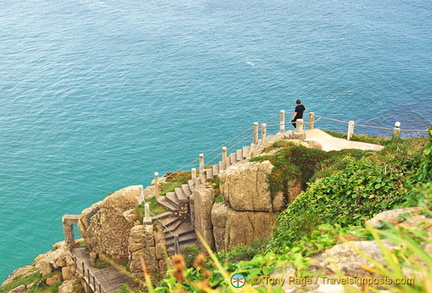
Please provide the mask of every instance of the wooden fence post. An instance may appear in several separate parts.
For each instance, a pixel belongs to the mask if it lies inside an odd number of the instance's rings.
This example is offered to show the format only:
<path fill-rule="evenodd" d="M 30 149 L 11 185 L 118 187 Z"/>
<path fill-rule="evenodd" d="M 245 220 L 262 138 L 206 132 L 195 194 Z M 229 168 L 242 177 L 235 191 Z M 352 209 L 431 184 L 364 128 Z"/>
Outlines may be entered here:
<path fill-rule="evenodd" d="M 180 254 L 179 238 L 179 236 L 180 235 L 176 234 L 174 236 L 174 242 L 175 254 Z"/>
<path fill-rule="evenodd" d="M 400 122 L 396 122 L 395 125 L 394 129 L 393 130 L 393 138 L 400 138 L 400 133 L 401 129 L 400 128 L 401 124 Z"/>
<path fill-rule="evenodd" d="M 300 139 L 303 140 L 304 138 L 304 123 L 303 119 L 297 119 L 296 122 L 296 128 L 294 132 L 294 136 L 296 139 Z"/>
<path fill-rule="evenodd" d="M 354 133 L 354 124 L 355 126 L 354 120 L 353 122 L 352 120 L 348 122 L 347 140 L 350 140 L 351 138 Z"/>
<path fill-rule="evenodd" d="M 192 179 L 191 177 L 194 186 L 196 186 L 196 182 L 197 176 L 196 168 L 192 168 L 191 171 L 191 175 Z"/>
<path fill-rule="evenodd" d="M 222 147 L 222 170 L 226 170 L 227 168 L 227 147 L 223 146 L 225 147 Z"/>
<path fill-rule="evenodd" d="M 280 133 L 286 132 L 285 131 L 285 112 L 284 110 L 280 110 Z"/>
<path fill-rule="evenodd" d="M 309 115 L 309 129 L 314 129 L 315 115 L 315 113 L 314 112 L 310 112 Z"/>
<path fill-rule="evenodd" d="M 266 137 L 266 130 L 267 126 L 265 122 L 264 124 L 263 122 L 261 130 L 261 135 L 262 145 L 264 145 Z"/>
<path fill-rule="evenodd" d="M 145 203 L 144 206 L 144 213 L 143 224 L 150 224 L 152 223 L 152 219 L 150 215 L 150 208 L 148 203 Z"/>
<path fill-rule="evenodd" d="M 254 122 L 254 128 L 253 126 L 254 132 L 254 138 L 253 143 L 256 144 L 258 143 L 258 122 Z"/>
<path fill-rule="evenodd" d="M 154 177 L 155 193 L 155 199 L 158 199 L 160 195 L 159 178 L 159 173 L 157 172 L 154 173 Z"/>
<path fill-rule="evenodd" d="M 204 154 L 199 154 L 199 174 L 200 178 L 202 176 L 204 176 Z"/>

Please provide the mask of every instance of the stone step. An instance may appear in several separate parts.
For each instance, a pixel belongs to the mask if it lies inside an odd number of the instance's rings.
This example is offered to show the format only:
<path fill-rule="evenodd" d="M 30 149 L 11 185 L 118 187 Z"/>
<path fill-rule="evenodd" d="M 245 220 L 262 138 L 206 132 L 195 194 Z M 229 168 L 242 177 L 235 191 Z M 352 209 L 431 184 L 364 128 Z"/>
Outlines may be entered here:
<path fill-rule="evenodd" d="M 208 179 L 213 178 L 213 173 L 212 169 L 206 169 L 205 172 L 205 177 L 206 181 Z"/>
<path fill-rule="evenodd" d="M 188 183 L 189 188 L 193 193 L 193 191 L 195 188 L 193 180 L 189 180 Z"/>
<path fill-rule="evenodd" d="M 192 231 L 193 233 L 194 231 L 194 230 L 190 223 L 186 222 L 182 222 L 175 230 L 171 230 L 172 234 L 166 235 L 165 239 L 169 239 L 175 236 L 173 234 L 177 234 L 180 236 L 186 234 L 187 234 Z"/>
<path fill-rule="evenodd" d="M 277 135 L 267 135 L 266 137 L 266 141 L 270 141 Z"/>
<path fill-rule="evenodd" d="M 174 193 L 176 192 L 170 192 L 166 194 L 165 197 L 170 203 L 178 207 L 179 205 L 179 199 L 178 199 L 176 194 Z"/>
<path fill-rule="evenodd" d="M 171 231 L 175 231 L 182 223 L 180 219 L 181 218 L 176 217 L 172 217 L 171 216 L 170 221 L 161 221 L 162 225 L 163 223 L 163 228 L 165 235 Z"/>
<path fill-rule="evenodd" d="M 168 201 L 164 196 L 160 196 L 157 200 L 157 202 L 165 208 L 172 212 L 174 212 L 178 211 L 178 206 L 175 205 Z"/>
<path fill-rule="evenodd" d="M 255 153 L 258 147 L 259 146 L 252 143 L 250 147 L 250 149 L 248 155 L 248 159 L 249 159 L 253 156 L 251 155 L 256 156 L 256 154 Z"/>
<path fill-rule="evenodd" d="M 236 152 L 236 157 L 237 161 L 240 161 L 244 159 L 243 156 L 243 150 L 241 149 L 237 149 Z"/>
<path fill-rule="evenodd" d="M 250 149 L 250 146 L 245 146 L 241 149 L 243 150 L 243 155 L 244 159 L 247 159 Z"/>
<path fill-rule="evenodd" d="M 198 240 L 194 231 L 190 231 L 187 233 L 185 233 L 181 235 L 179 235 L 179 243 L 180 247 L 186 244 L 190 244 L 195 242 Z M 167 248 L 172 247 L 174 247 L 175 242 L 174 241 L 174 237 L 170 237 L 169 239 L 166 239 L 166 244 Z"/>
<path fill-rule="evenodd" d="M 183 191 L 183 192 L 188 198 L 192 193 L 192 192 L 188 184 L 183 184 L 181 187 Z"/>
<path fill-rule="evenodd" d="M 219 174 L 223 169 L 223 165 L 222 161 L 219 161 L 218 164 L 219 170 Z"/>
<path fill-rule="evenodd" d="M 230 165 L 231 167 L 231 161 L 229 156 L 227 156 L 226 164 L 227 166 L 226 165 L 227 169 Z"/>
<path fill-rule="evenodd" d="M 169 229 L 171 231 L 175 230 L 176 229 L 180 226 L 182 222 L 181 222 L 180 218 L 173 216 L 171 216 L 171 217 L 163 219 L 160 219 L 159 221 L 162 225 L 164 231 L 169 231 L 165 229 Z"/>
<path fill-rule="evenodd" d="M 217 164 L 218 165 L 214 165 L 212 166 L 213 176 L 215 176 L 219 174 L 219 165 Z"/>
<path fill-rule="evenodd" d="M 230 160 L 230 165 L 231 165 L 237 162 L 237 158 L 236 153 L 232 153 L 228 158 L 229 162 Z"/>
<path fill-rule="evenodd" d="M 188 199 L 187 195 L 185 194 L 184 193 L 182 188 L 180 186 L 179 188 L 175 188 L 175 192 L 177 197 L 179 199 L 179 203 L 181 201 L 184 201 Z"/>
<path fill-rule="evenodd" d="M 194 186 L 198 186 L 199 185 L 201 181 L 200 177 L 198 177 L 195 179 Z"/>
<path fill-rule="evenodd" d="M 157 215 L 151 218 L 154 220 L 158 220 L 161 221 L 169 218 L 172 217 L 172 213 L 170 212 L 164 212 L 164 213 Z"/>

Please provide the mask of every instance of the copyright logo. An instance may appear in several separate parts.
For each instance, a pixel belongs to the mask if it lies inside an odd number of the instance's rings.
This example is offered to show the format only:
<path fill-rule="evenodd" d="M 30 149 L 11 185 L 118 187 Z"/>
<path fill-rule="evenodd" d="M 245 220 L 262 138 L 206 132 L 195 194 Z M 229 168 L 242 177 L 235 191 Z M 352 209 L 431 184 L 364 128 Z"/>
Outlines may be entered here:
<path fill-rule="evenodd" d="M 261 277 L 257 275 L 256 275 L 252 277 L 251 280 L 251 284 L 253 285 L 257 285 L 261 283 Z"/>

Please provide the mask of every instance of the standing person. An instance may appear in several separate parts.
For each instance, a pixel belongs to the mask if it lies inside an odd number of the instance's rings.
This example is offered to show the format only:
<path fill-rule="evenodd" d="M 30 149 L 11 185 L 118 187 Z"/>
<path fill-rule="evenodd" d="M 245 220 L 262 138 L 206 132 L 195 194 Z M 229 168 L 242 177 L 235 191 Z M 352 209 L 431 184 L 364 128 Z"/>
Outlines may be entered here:
<path fill-rule="evenodd" d="M 306 110 L 306 108 L 302 104 L 300 99 L 297 99 L 296 102 L 297 106 L 295 108 L 293 117 L 291 121 L 295 129 L 296 127 L 296 121 L 297 119 L 301 119 L 303 118 L 303 114 Z"/>

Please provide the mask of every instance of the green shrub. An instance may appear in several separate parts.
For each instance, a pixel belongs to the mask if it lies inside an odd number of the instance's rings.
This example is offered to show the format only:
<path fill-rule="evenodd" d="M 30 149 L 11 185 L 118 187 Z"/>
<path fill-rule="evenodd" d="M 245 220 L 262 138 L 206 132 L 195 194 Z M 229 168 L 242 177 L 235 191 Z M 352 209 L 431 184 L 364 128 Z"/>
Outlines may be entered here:
<path fill-rule="evenodd" d="M 314 184 L 309 185 L 308 190 L 299 195 L 291 205 L 281 215 L 271 245 L 272 250 L 276 251 L 316 229 L 320 224 L 329 223 L 343 226 L 363 224 L 363 218 L 369 218 L 380 212 L 391 208 L 396 204 L 403 202 L 407 191 L 403 183 L 403 174 L 396 168 L 384 165 L 379 161 L 373 158 L 365 158 L 357 162 L 350 164 L 346 170 L 322 179 Z"/>
<path fill-rule="evenodd" d="M 307 148 L 303 146 L 289 146 L 278 151 L 273 155 L 267 155 L 251 159 L 251 161 L 261 161 L 268 160 L 275 166 L 268 178 L 271 196 L 275 196 L 278 192 L 282 192 L 288 198 L 288 185 L 290 180 L 300 177 L 303 187 L 305 187 L 307 182 L 317 170 L 321 170 L 320 163 L 329 158 L 329 154 L 323 151 L 314 149 Z"/>
<path fill-rule="evenodd" d="M 179 172 L 171 173 L 173 172 L 169 172 L 164 175 L 167 177 L 169 177 L 166 182 L 161 183 L 160 186 L 160 190 L 161 188 L 160 194 L 161 196 L 165 195 L 170 192 L 172 192 L 177 188 L 181 187 L 183 185 L 181 184 L 186 184 L 191 178 L 191 172 Z"/>
<path fill-rule="evenodd" d="M 192 267 L 196 258 L 197 255 L 201 253 L 200 248 L 196 246 L 188 245 L 189 246 L 185 246 L 181 247 L 180 252 L 183 256 L 185 261 L 186 267 Z"/>
<path fill-rule="evenodd" d="M 421 163 L 418 178 L 419 181 L 425 182 L 432 181 L 432 125 L 429 130 L 429 142 L 427 146 L 423 151 L 424 158 Z"/>
<path fill-rule="evenodd" d="M 254 256 L 263 252 L 264 250 L 265 244 L 264 240 L 260 241 L 255 241 L 247 245 L 239 245 L 235 247 L 230 249 L 226 252 L 221 252 L 217 254 L 218 259 L 223 263 L 226 262 L 232 262 L 247 261 L 251 260 Z"/>

